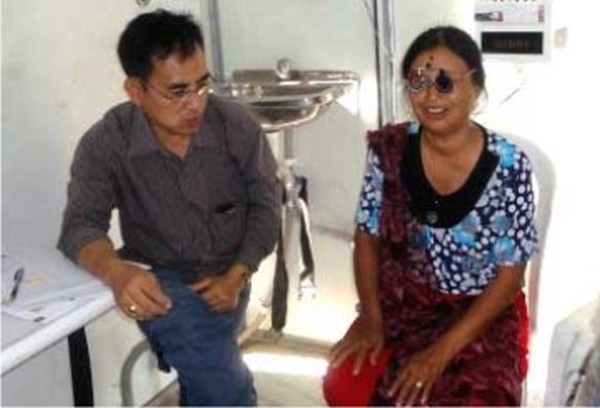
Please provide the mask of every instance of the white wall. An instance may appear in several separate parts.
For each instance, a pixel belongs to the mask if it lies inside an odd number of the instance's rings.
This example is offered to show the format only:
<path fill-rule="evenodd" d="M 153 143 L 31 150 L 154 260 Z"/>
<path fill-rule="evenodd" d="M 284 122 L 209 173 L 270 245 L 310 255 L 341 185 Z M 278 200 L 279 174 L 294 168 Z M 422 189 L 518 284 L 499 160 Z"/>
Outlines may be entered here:
<path fill-rule="evenodd" d="M 2 165 L 3 243 L 7 249 L 16 244 L 54 246 L 59 230 L 70 161 L 79 136 L 111 106 L 125 98 L 121 86 L 123 78 L 115 53 L 116 40 L 124 25 L 133 15 L 144 10 L 133 0 L 53 0 L 3 0 L 3 124 Z M 361 88 L 341 100 L 344 105 L 333 105 L 323 118 L 295 132 L 294 143 L 299 161 L 298 172 L 309 177 L 312 215 L 314 224 L 350 231 L 364 163 L 364 131 L 377 125 L 377 102 L 372 27 L 362 2 L 304 0 L 282 3 L 272 0 L 220 2 L 226 68 L 273 67 L 277 59 L 284 56 L 291 58 L 297 68 L 354 70 L 362 76 Z M 351 275 L 349 243 L 315 234 L 319 296 L 296 308 L 295 283 L 292 278 L 288 332 L 332 340 L 338 338 L 353 316 L 354 292 Z M 116 405 L 120 403 L 119 371 L 125 357 L 141 337 L 134 326 L 114 311 L 88 326 L 97 405 Z M 142 402 L 166 380 L 147 367 L 152 362 L 145 356 L 139 364 L 145 384 L 134 383 L 135 401 Z M 206 1 L 155 1 L 149 7 L 185 8 L 201 14 L 206 8 Z M 259 274 L 268 281 L 272 263 L 270 259 Z M 16 373 L 17 383 L 26 379 L 25 371 Z M 205 15 L 199 15 L 204 27 L 209 28 Z M 63 352 L 58 361 L 67 359 Z"/>
<path fill-rule="evenodd" d="M 189 0 L 153 0 L 147 8 L 139 7 L 135 0 L 2 0 L 2 246 L 9 252 L 11 245 L 30 245 L 54 247 L 58 236 L 62 212 L 66 199 L 68 169 L 77 140 L 110 106 L 125 99 L 122 87 L 123 78 L 116 54 L 116 42 L 127 21 L 140 12 L 160 7 L 190 11 L 199 16 L 204 2 Z M 72 403 L 66 342 L 61 342 L 40 357 L 2 377 L 3 405 L 66 405 Z M 90 324 L 88 335 L 92 357 L 96 405 L 120 405 L 119 372 L 122 362 L 130 349 L 141 337 L 135 325 L 113 312 Z M 143 403 L 166 379 L 158 378 L 155 368 L 148 369 L 148 359 L 142 359 L 136 373 L 142 373 L 134 383 L 136 403 Z"/>
<path fill-rule="evenodd" d="M 502 129 L 532 141 L 550 157 L 554 164 L 557 178 L 552 218 L 548 234 L 541 274 L 539 301 L 538 329 L 532 351 L 533 356 L 529 387 L 531 392 L 543 393 L 550 340 L 555 325 L 573 311 L 600 295 L 600 275 L 596 269 L 597 238 L 594 233 L 600 228 L 600 218 L 595 215 L 600 193 L 595 186 L 594 175 L 599 172 L 594 129 L 597 123 L 597 110 L 596 95 L 600 95 L 600 83 L 591 79 L 593 75 L 593 52 L 596 48 L 595 35 L 600 7 L 597 3 L 580 0 L 553 0 L 550 16 L 553 30 L 567 27 L 567 45 L 562 48 L 552 47 L 550 62 L 540 63 L 521 63 L 499 62 L 489 58 L 484 60 L 488 80 L 489 102 L 484 112 L 477 119 L 492 129 Z M 443 23 L 454 23 L 474 34 L 475 25 L 472 16 L 476 1 L 422 0 L 418 2 L 396 2 L 398 55 L 402 54 L 414 36 L 431 25 Z M 520 87 L 519 91 L 503 105 L 499 102 Z M 553 42 L 552 36 L 546 40 Z"/>
<path fill-rule="evenodd" d="M 598 94 L 600 83 L 593 80 L 592 50 L 596 48 L 593 35 L 600 6 L 584 1 L 554 0 L 550 11 L 552 30 L 567 27 L 567 42 L 564 48 L 552 48 L 550 62 L 517 64 L 484 59 L 488 80 L 489 99 L 486 109 L 478 118 L 484 125 L 516 134 L 536 144 L 550 157 L 555 166 L 557 180 L 552 219 L 547 239 L 540 285 L 538 327 L 537 336 L 533 344 L 532 391 L 543 392 L 549 343 L 554 325 L 578 307 L 597 297 L 600 292 L 600 275 L 593 268 L 597 240 L 593 235 L 600 225 L 600 219 L 594 216 L 599 194 L 591 177 L 598 172 L 596 154 L 593 148 L 596 103 L 594 96 Z M 277 58 L 288 56 L 301 68 L 356 69 L 367 82 L 372 78 L 372 44 L 368 44 L 369 28 L 362 1 L 285 1 L 285 8 L 280 2 L 263 0 L 250 2 L 230 1 L 222 5 L 225 69 L 274 67 Z M 309 177 L 313 223 L 344 229 L 351 228 L 351 215 L 355 206 L 363 160 L 363 134 L 365 129 L 374 126 L 365 106 L 361 106 L 363 114 L 353 118 L 340 109 L 332 110 L 317 121 L 295 131 L 294 142 L 295 153 L 299 160 L 298 172 Z M 316 337 L 332 339 L 341 334 L 340 329 L 352 315 L 347 312 L 354 297 L 350 276 L 349 250 L 339 241 L 332 240 L 316 232 L 319 301 L 299 303 L 292 298 L 291 322 L 287 331 L 306 333 Z M 397 51 L 395 58 L 398 63 L 409 43 L 423 29 L 436 24 L 456 24 L 474 34 L 475 26 L 473 19 L 475 0 L 422 0 L 418 2 L 395 2 Z M 504 104 L 500 102 L 518 88 L 518 92 Z M 324 322 L 329 329 L 322 329 L 317 322 Z M 336 300 L 331 304 L 322 298 Z"/>
<path fill-rule="evenodd" d="M 219 3 L 221 22 L 225 71 L 230 74 L 233 69 L 256 68 L 274 68 L 277 60 L 283 57 L 291 58 L 293 69 L 328 69 L 353 70 L 361 76 L 361 99 L 357 101 L 356 94 L 342 101 L 348 109 L 336 104 L 321 118 L 305 127 L 295 128 L 294 135 L 295 154 L 298 159 L 298 172 L 309 176 L 313 195 L 312 210 L 315 223 L 345 228 L 353 216 L 356 198 L 364 162 L 364 131 L 377 125 L 377 98 L 375 84 L 375 61 L 372 26 L 362 2 L 358 0 L 290 0 L 283 2 L 276 0 L 235 0 Z M 310 177 L 318 173 L 319 177 Z"/>
<path fill-rule="evenodd" d="M 335 104 L 321 117 L 310 123 L 293 130 L 292 140 L 294 156 L 297 160 L 295 172 L 308 178 L 309 204 L 312 218 L 316 268 L 317 294 L 316 299 L 297 301 L 297 254 L 290 253 L 289 264 L 291 274 L 288 322 L 284 332 L 331 341 L 338 340 L 355 314 L 353 305 L 356 300 L 353 284 L 350 247 L 347 240 L 334 239 L 318 227 L 332 228 L 350 234 L 365 160 L 365 131 L 377 127 L 377 92 L 373 27 L 361 0 L 288 0 L 284 2 L 276 0 L 230 0 L 225 2 L 219 2 L 225 71 L 229 76 L 234 69 L 260 68 L 273 69 L 278 59 L 284 57 L 290 58 L 294 69 L 333 69 L 354 71 L 361 76 L 361 87 L 340 100 L 340 104 Z M 260 273 L 255 277 L 260 284 Z"/>
<path fill-rule="evenodd" d="M 122 76 L 114 51 L 116 39 L 126 21 L 142 10 L 134 0 L 2 0 L 2 225 L 3 245 L 20 244 L 55 245 L 63 205 L 69 164 L 77 139 L 109 106 L 123 99 Z M 600 274 L 593 269 L 600 218 L 594 216 L 599 196 L 592 178 L 597 171 L 594 128 L 600 83 L 594 80 L 594 67 L 590 58 L 596 47 L 593 35 L 600 6 L 585 0 L 554 0 L 552 17 L 554 28 L 568 27 L 567 47 L 554 50 L 550 64 L 515 64 L 486 61 L 491 97 L 487 112 L 479 119 L 490 127 L 506 129 L 536 143 L 553 159 L 557 174 L 557 189 L 541 280 L 539 338 L 548 342 L 554 324 L 587 300 L 599 296 Z M 354 70 L 362 77 L 359 102 L 345 97 L 344 106 L 334 105 L 323 117 L 295 131 L 294 146 L 298 173 L 309 177 L 312 224 L 350 231 L 364 163 L 364 131 L 376 126 L 375 66 L 370 22 L 361 0 L 232 0 L 220 2 L 225 69 L 273 67 L 278 57 L 289 56 L 297 68 Z M 348 244 L 317 231 L 313 235 L 316 251 L 318 294 L 316 300 L 298 302 L 292 290 L 288 332 L 329 340 L 337 340 L 353 316 L 354 293 Z M 102 373 L 95 373 L 97 404 L 118 405 L 117 373 L 125 354 L 139 337 L 132 326 L 111 314 L 92 324 L 90 338 L 93 357 Z M 399 58 L 409 41 L 426 26 L 437 23 L 457 23 L 472 32 L 474 0 L 424 0 L 412 2 L 395 2 Z M 154 0 L 149 7 L 187 8 L 199 13 L 205 6 L 205 1 Z M 502 107 L 495 104 L 523 81 L 523 89 Z M 140 401 L 159 380 L 152 378 L 138 388 Z M 535 346 L 542 354 L 547 347 L 543 341 Z M 114 334 L 124 330 L 123 338 Z"/>

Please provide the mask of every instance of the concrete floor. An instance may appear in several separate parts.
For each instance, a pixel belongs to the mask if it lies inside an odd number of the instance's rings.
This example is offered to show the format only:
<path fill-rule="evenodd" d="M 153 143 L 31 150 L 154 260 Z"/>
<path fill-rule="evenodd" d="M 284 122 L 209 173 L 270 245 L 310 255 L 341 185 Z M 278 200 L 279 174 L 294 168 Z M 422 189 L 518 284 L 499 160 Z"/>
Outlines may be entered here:
<path fill-rule="evenodd" d="M 271 332 L 258 330 L 244 344 L 243 348 L 245 360 L 253 373 L 260 406 L 326 406 L 321 390 L 321 376 L 325 373 L 326 363 L 326 355 L 331 345 L 288 335 L 280 336 Z M 179 390 L 176 381 L 164 391 L 147 404 L 147 406 L 178 406 Z"/>
<path fill-rule="evenodd" d="M 255 385 L 259 400 L 258 405 L 262 407 L 279 406 L 326 406 L 321 389 L 321 376 L 325 373 L 326 363 L 326 356 L 331 344 L 324 343 L 288 335 L 281 336 L 268 331 L 258 330 L 248 339 L 244 343 L 243 349 L 246 362 L 254 374 Z M 146 405 L 149 406 L 178 406 L 179 390 L 176 381 Z M 527 396 L 527 405 L 533 407 L 543 407 L 543 399 L 541 394 L 531 391 Z"/>

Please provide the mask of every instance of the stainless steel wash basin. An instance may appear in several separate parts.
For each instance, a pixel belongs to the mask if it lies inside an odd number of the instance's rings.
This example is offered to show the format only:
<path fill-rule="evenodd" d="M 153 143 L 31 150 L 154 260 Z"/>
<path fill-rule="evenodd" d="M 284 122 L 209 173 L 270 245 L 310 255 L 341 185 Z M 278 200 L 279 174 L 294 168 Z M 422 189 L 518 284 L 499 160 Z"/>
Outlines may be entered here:
<path fill-rule="evenodd" d="M 233 72 L 231 80 L 217 83 L 213 88 L 213 92 L 223 97 L 233 99 L 249 107 L 266 131 L 277 131 L 306 123 L 320 116 L 334 101 L 348 90 L 358 79 L 357 75 L 349 71 L 299 70 L 289 70 L 283 75 L 277 70 L 237 70 Z"/>

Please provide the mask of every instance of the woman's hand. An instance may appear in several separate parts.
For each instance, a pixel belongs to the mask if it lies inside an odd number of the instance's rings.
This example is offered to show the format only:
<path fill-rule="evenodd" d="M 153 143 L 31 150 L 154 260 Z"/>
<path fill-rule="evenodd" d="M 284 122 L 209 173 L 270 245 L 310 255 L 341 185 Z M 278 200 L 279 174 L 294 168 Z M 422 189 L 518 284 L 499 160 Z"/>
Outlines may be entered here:
<path fill-rule="evenodd" d="M 354 376 L 359 374 L 367 358 L 370 364 L 375 364 L 380 353 L 383 349 L 384 343 L 383 329 L 381 323 L 361 317 L 356 320 L 342 340 L 335 344 L 331 351 L 329 356 L 330 366 L 335 369 L 340 366 L 346 358 L 355 353 L 353 372 Z"/>
<path fill-rule="evenodd" d="M 423 404 L 427 403 L 431 390 L 435 382 L 455 355 L 464 347 L 480 335 L 496 317 L 512 303 L 521 290 L 521 284 L 525 268 L 524 264 L 508 266 L 499 266 L 496 278 L 474 301 L 462 316 L 431 346 L 419 352 L 415 353 L 399 371 L 396 380 L 388 392 L 388 396 L 398 395 L 396 400 L 399 405 L 412 405 L 416 403 Z"/>
<path fill-rule="evenodd" d="M 427 404 L 430 392 L 437 379 L 443 372 L 455 353 L 452 351 L 441 342 L 438 341 L 429 347 L 414 354 L 399 371 L 395 381 L 387 393 L 390 398 L 396 395 L 396 406 L 406 406 L 423 405 Z"/>

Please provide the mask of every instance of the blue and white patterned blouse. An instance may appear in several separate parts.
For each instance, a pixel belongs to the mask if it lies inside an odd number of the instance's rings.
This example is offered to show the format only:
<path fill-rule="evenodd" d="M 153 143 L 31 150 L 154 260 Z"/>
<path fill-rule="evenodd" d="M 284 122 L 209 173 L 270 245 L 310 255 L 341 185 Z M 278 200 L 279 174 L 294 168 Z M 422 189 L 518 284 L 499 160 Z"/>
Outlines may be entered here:
<path fill-rule="evenodd" d="M 440 290 L 445 293 L 471 295 L 479 295 L 494 278 L 499 265 L 512 265 L 526 263 L 537 249 L 537 235 L 534 223 L 534 199 L 531 179 L 532 171 L 531 165 L 525 153 L 514 144 L 498 134 L 490 133 L 488 136 L 487 149 L 499 157 L 498 163 L 483 192 L 470 212 L 457 224 L 447 228 L 423 225 L 424 237 L 433 265 Z M 378 156 L 373 150 L 368 150 L 367 165 L 356 217 L 357 228 L 374 235 L 379 235 L 379 219 L 381 211 L 383 176 Z M 418 137 L 419 126 L 413 123 L 409 128 L 409 137 Z"/>

